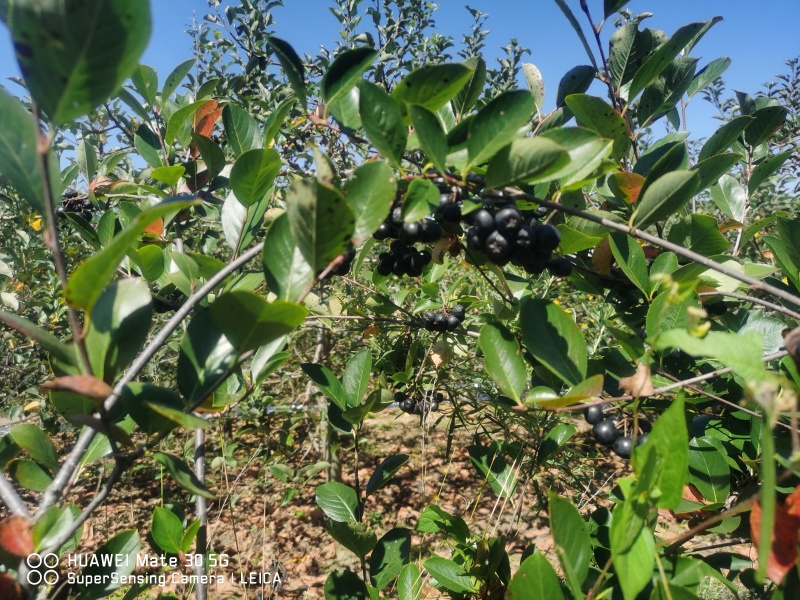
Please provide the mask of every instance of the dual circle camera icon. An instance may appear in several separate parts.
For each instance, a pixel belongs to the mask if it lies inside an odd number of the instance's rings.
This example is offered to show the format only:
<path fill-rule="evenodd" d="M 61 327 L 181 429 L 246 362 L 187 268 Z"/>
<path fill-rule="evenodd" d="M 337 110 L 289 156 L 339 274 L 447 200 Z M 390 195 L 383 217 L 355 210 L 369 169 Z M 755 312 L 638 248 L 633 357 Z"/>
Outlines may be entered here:
<path fill-rule="evenodd" d="M 28 568 L 26 578 L 29 585 L 54 585 L 58 583 L 59 577 L 57 569 L 60 561 L 58 555 L 51 553 L 44 554 L 32 553 L 26 559 L 26 565 Z"/>

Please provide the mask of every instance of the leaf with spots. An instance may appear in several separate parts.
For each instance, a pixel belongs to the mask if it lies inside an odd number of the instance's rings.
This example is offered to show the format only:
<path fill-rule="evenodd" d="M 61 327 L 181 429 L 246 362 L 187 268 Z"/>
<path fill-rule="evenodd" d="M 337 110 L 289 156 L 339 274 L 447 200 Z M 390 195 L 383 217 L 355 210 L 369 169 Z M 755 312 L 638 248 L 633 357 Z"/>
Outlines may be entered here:
<path fill-rule="evenodd" d="M 625 119 L 611 106 L 600 98 L 584 94 L 572 94 L 566 98 L 566 105 L 575 114 L 578 125 L 593 130 L 605 138 L 614 140 L 613 151 L 613 156 L 618 159 L 625 157 L 631 145 L 630 133 Z"/>

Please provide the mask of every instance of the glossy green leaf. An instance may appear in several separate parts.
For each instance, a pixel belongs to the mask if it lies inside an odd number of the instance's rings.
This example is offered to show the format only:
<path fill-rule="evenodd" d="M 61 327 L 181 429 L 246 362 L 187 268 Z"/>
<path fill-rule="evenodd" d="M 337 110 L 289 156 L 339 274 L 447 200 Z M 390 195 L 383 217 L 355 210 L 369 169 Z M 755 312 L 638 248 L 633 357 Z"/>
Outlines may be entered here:
<path fill-rule="evenodd" d="M 161 409 L 167 408 L 180 413 L 189 418 L 189 415 L 182 412 L 185 407 L 180 395 L 172 389 L 157 386 L 149 383 L 133 382 L 124 387 L 121 396 L 121 400 L 125 410 L 142 430 L 149 435 L 159 432 L 168 431 L 175 428 L 176 424 L 184 425 L 175 419 L 172 413 L 168 415 Z"/>
<path fill-rule="evenodd" d="M 234 361 L 236 350 L 230 341 L 225 337 L 209 310 L 205 309 L 195 314 L 190 321 L 180 345 L 177 369 L 177 379 L 178 389 L 187 401 L 191 403 L 205 398 L 220 381 Z"/>
<path fill-rule="evenodd" d="M 346 411 L 349 405 L 349 401 L 346 390 L 336 376 L 325 366 L 313 363 L 302 363 L 301 367 L 305 374 L 309 376 L 312 380 L 329 399 L 342 411 Z"/>
<path fill-rule="evenodd" d="M 691 48 L 714 24 L 720 21 L 722 17 L 715 17 L 708 21 L 689 24 L 679 28 L 668 40 L 654 51 L 637 71 L 632 80 L 628 92 L 628 102 L 632 101 L 644 88 L 654 81 L 673 60 L 678 53 L 687 46 Z"/>
<path fill-rule="evenodd" d="M 366 487 L 366 495 L 369 496 L 389 483 L 392 478 L 410 459 L 410 456 L 405 454 L 393 454 L 382 461 L 370 477 Z"/>
<path fill-rule="evenodd" d="M 282 164 L 280 156 L 276 150 L 270 149 L 256 149 L 245 152 L 238 157 L 231 170 L 230 177 L 231 188 L 239 202 L 248 207 L 260 201 L 271 188 Z"/>
<path fill-rule="evenodd" d="M 611 16 L 620 11 L 630 0 L 604 0 L 603 4 L 604 6 L 604 18 L 607 19 Z"/>
<path fill-rule="evenodd" d="M 725 72 L 733 61 L 728 57 L 721 57 L 712 61 L 702 69 L 697 72 L 687 90 L 687 95 L 690 99 L 696 94 L 706 88 L 715 81 Z"/>
<path fill-rule="evenodd" d="M 377 537 L 373 529 L 367 524 L 352 520 L 344 522 L 332 520 L 326 523 L 326 531 L 340 544 L 352 552 L 359 558 L 363 560 L 372 550 L 377 542 Z"/>
<path fill-rule="evenodd" d="M 89 0 L 82 2 L 38 2 L 30 0 L 6 3 L 7 11 L 0 11 L 0 16 L 9 26 L 18 61 L 32 98 L 56 125 L 67 123 L 88 113 L 111 97 L 136 67 L 149 39 L 151 30 L 150 3 L 132 3 L 125 0 Z"/>
<path fill-rule="evenodd" d="M 164 466 L 179 486 L 193 494 L 197 495 L 210 499 L 214 499 L 214 494 L 201 482 L 180 457 L 171 454 L 160 452 L 155 452 L 153 456 L 157 462 Z"/>
<path fill-rule="evenodd" d="M 191 138 L 191 125 L 193 117 L 198 110 L 210 101 L 206 99 L 191 103 L 181 107 L 169 116 L 166 131 L 164 135 L 164 142 L 168 148 L 177 140 L 185 146 Z"/>
<path fill-rule="evenodd" d="M 48 509 L 38 518 L 33 526 L 32 533 L 34 545 L 34 551 L 41 552 L 49 547 L 64 533 L 72 526 L 81 511 L 75 504 L 73 503 L 63 507 L 54 506 Z M 78 542 L 82 537 L 83 529 L 82 525 L 62 548 L 65 551 L 75 550 Z"/>
<path fill-rule="evenodd" d="M 348 362 L 342 377 L 342 385 L 347 401 L 348 407 L 356 407 L 361 404 L 366 394 L 368 388 L 372 366 L 372 355 L 369 349 L 363 349 L 351 357 Z"/>
<path fill-rule="evenodd" d="M 536 110 L 541 113 L 544 104 L 545 92 L 545 86 L 543 78 L 538 68 L 533 63 L 522 63 L 522 69 L 528 89 L 533 97 Z"/>
<path fill-rule="evenodd" d="M 561 588 L 561 582 L 553 567 L 545 556 L 540 552 L 536 552 L 524 560 L 508 585 L 507 599 L 512 600 L 528 600 L 534 598 L 553 600 L 564 600 L 565 596 Z"/>
<path fill-rule="evenodd" d="M 145 102 L 151 107 L 157 106 L 158 80 L 158 75 L 154 68 L 147 65 L 139 64 L 133 71 L 130 76 L 130 80 L 133 86 Z"/>
<path fill-rule="evenodd" d="M 77 160 L 82 174 L 83 174 L 87 181 L 91 182 L 94 178 L 97 171 L 98 161 L 97 153 L 93 145 L 83 138 L 80 143 L 77 150 Z"/>
<path fill-rule="evenodd" d="M 450 592 L 458 594 L 465 593 L 473 593 L 477 591 L 467 573 L 462 566 L 457 564 L 451 560 L 434 555 L 423 563 L 424 568 L 436 581 L 436 586 Z"/>
<path fill-rule="evenodd" d="M 557 91 L 556 107 L 564 107 L 566 97 L 573 94 L 581 94 L 587 91 L 594 79 L 597 72 L 594 66 L 587 65 L 580 65 L 573 68 L 564 75 L 560 81 Z"/>
<path fill-rule="evenodd" d="M 261 132 L 258 123 L 246 111 L 234 104 L 227 104 L 222 111 L 222 120 L 228 144 L 237 157 L 250 150 L 262 148 L 264 144 Z"/>
<path fill-rule="evenodd" d="M 618 28 L 612 33 L 609 42 L 608 64 L 614 88 L 618 89 L 633 78 L 636 72 L 641 66 L 652 48 L 653 43 L 648 31 L 638 31 L 638 23 L 632 22 Z"/>
<path fill-rule="evenodd" d="M 714 202 L 721 211 L 730 218 L 743 224 L 748 202 L 748 194 L 746 188 L 733 177 L 727 174 L 721 176 L 718 183 L 710 188 L 711 196 Z"/>
<path fill-rule="evenodd" d="M 175 166 L 164 166 L 155 168 L 151 173 L 152 178 L 160 182 L 164 183 L 168 186 L 172 187 L 176 186 L 185 172 L 185 168 L 181 165 L 177 165 Z"/>
<path fill-rule="evenodd" d="M 370 574 L 370 583 L 379 590 L 385 589 L 399 574 L 409 559 L 411 547 L 411 530 L 401 527 L 395 527 L 387 532 L 377 543 L 369 558 Z"/>
<path fill-rule="evenodd" d="M 415 563 L 409 563 L 403 567 L 398 578 L 398 596 L 399 600 L 421 600 L 422 596 L 422 591 L 423 579 L 419 569 Z"/>
<path fill-rule="evenodd" d="M 685 170 L 688 166 L 688 162 L 689 158 L 687 144 L 682 143 L 664 145 L 665 152 L 661 153 L 649 169 L 644 183 L 640 191 L 639 195 L 640 201 L 649 187 L 662 176 L 680 170 Z"/>
<path fill-rule="evenodd" d="M 698 157 L 701 161 L 709 157 L 725 151 L 739 138 L 746 128 L 753 120 L 752 116 L 742 115 L 732 119 L 715 131 L 702 147 Z"/>
<path fill-rule="evenodd" d="M 462 116 L 466 115 L 474 106 L 483 92 L 487 74 L 486 64 L 482 57 L 477 56 L 473 56 L 464 61 L 464 65 L 472 71 L 469 80 L 465 86 L 461 89 L 453 100 L 453 109 L 457 115 Z"/>
<path fill-rule="evenodd" d="M 146 283 L 138 278 L 129 278 L 114 282 L 102 292 L 92 307 L 85 342 L 93 373 L 97 377 L 111 383 L 127 368 L 139 352 L 146 340 L 150 329 L 152 317 L 152 300 L 150 291 Z"/>
<path fill-rule="evenodd" d="M 693 438 L 689 443 L 689 473 L 688 482 L 696 487 L 698 492 L 708 501 L 714 503 L 726 503 L 730 490 L 730 468 L 723 453 L 724 448 L 720 448 L 718 440 L 708 437 Z"/>
<path fill-rule="evenodd" d="M 496 188 L 519 183 L 540 183 L 550 180 L 565 167 L 569 164 L 570 156 L 567 150 L 557 143 L 545 137 L 537 137 L 517 139 L 501 150 L 491 159 L 487 168 L 486 179 L 486 188 Z"/>
<path fill-rule="evenodd" d="M 325 582 L 323 587 L 323 591 L 325 600 L 366 600 L 371 598 L 365 582 L 357 575 L 351 571 L 347 570 L 338 570 L 330 573 Z"/>
<path fill-rule="evenodd" d="M 181 552 L 181 546 L 183 531 L 182 523 L 178 516 L 170 510 L 160 506 L 156 506 L 153 510 L 151 522 L 151 532 L 154 540 L 162 552 L 170 554 L 177 554 Z"/>
<path fill-rule="evenodd" d="M 699 59 L 686 56 L 680 56 L 671 62 L 653 82 L 645 88 L 639 101 L 637 111 L 637 120 L 641 127 L 648 126 L 671 111 L 675 111 L 678 104 L 691 83 L 694 76 Z M 680 117 L 675 113 L 675 119 L 679 127 Z"/>
<path fill-rule="evenodd" d="M 467 84 L 474 72 L 464 63 L 435 64 L 425 65 L 416 69 L 403 78 L 394 88 L 392 96 L 397 102 L 409 105 L 418 105 L 435 112 L 456 96 L 461 89 Z"/>
<path fill-rule="evenodd" d="M 132 573 L 136 565 L 136 559 L 141 546 L 138 532 L 134 530 L 124 530 L 113 537 L 95 551 L 89 566 L 79 573 L 85 577 L 87 582 L 94 582 L 80 587 L 75 600 L 98 600 L 107 598 L 122 585 L 119 581 Z"/>
<path fill-rule="evenodd" d="M 655 545 L 652 533 L 648 528 L 642 528 L 632 546 L 623 552 L 616 551 L 612 543 L 612 553 L 614 570 L 625 600 L 634 600 L 652 578 L 652 572 L 655 565 Z M 619 506 L 614 512 L 615 520 L 619 511 Z"/>
<path fill-rule="evenodd" d="M 175 198 L 161 203 L 143 211 L 121 232 L 114 237 L 108 245 L 85 261 L 74 271 L 67 284 L 64 298 L 74 307 L 89 311 L 113 275 L 118 265 L 131 246 L 142 233 L 146 227 L 156 220 L 191 206 L 197 202 L 181 198 Z"/>
<path fill-rule="evenodd" d="M 648 265 L 643 249 L 637 240 L 621 232 L 616 232 L 609 235 L 610 247 L 617 264 L 629 279 L 648 298 L 650 294 L 650 280 L 648 274 Z"/>
<path fill-rule="evenodd" d="M 528 377 L 524 361 L 520 355 L 520 348 L 516 339 L 507 328 L 497 323 L 486 323 L 481 329 L 478 344 L 484 356 L 485 369 L 502 393 L 508 396 L 518 403 L 527 384 Z"/>
<path fill-rule="evenodd" d="M 429 504 L 423 510 L 419 517 L 416 530 L 423 533 L 436 533 L 442 531 L 446 533 L 449 538 L 461 544 L 466 544 L 470 538 L 470 534 L 468 526 L 462 518 L 450 514 L 434 504 Z"/>
<path fill-rule="evenodd" d="M 305 111 L 306 103 L 306 96 L 305 71 L 302 61 L 290 44 L 283 40 L 274 36 L 270 36 L 267 40 L 268 44 L 277 57 L 292 88 L 298 98 L 303 111 Z"/>
<path fill-rule="evenodd" d="M 719 226 L 717 219 L 708 215 L 698 214 L 692 214 L 690 222 L 690 236 L 688 245 L 689 249 L 705 256 L 712 256 L 721 254 L 728 251 L 731 245 L 729 241 L 720 233 Z"/>
<path fill-rule="evenodd" d="M 15 444 L 21 448 L 27 451 L 31 458 L 47 468 L 51 473 L 55 473 L 58 469 L 59 464 L 55 448 L 51 440 L 40 427 L 32 424 L 23 423 L 13 427 L 8 434 Z"/>
<path fill-rule="evenodd" d="M 48 487 L 52 481 L 51 475 L 46 472 L 39 463 L 33 460 L 23 459 L 17 459 L 10 463 L 8 467 L 8 476 L 22 488 L 36 492 L 44 492 Z"/>
<path fill-rule="evenodd" d="M 264 133 L 263 137 L 265 146 L 269 146 L 276 138 L 297 99 L 292 97 L 283 101 L 275 107 L 264 122 Z"/>
<path fill-rule="evenodd" d="M 54 357 L 65 364 L 76 366 L 78 365 L 78 358 L 74 346 L 63 343 L 48 332 L 24 318 L 5 311 L 0 311 L 0 320 L 9 327 L 14 329 L 26 337 L 35 341 Z"/>
<path fill-rule="evenodd" d="M 792 150 L 788 151 L 772 156 L 766 158 L 756 165 L 751 174 L 748 184 L 748 193 L 752 195 L 761 184 L 769 179 L 773 175 L 780 170 L 782 166 L 792 155 Z"/>
<path fill-rule="evenodd" d="M 342 99 L 358 82 L 363 74 L 371 65 L 378 53 L 375 49 L 367 47 L 360 47 L 347 50 L 338 55 L 326 72 L 320 84 L 320 89 L 323 100 L 329 105 L 333 104 Z"/>
<path fill-rule="evenodd" d="M 163 151 L 159 137 L 144 123 L 138 127 L 134 137 L 134 145 L 138 153 L 150 166 L 155 168 L 166 165 L 163 155 Z"/>
<path fill-rule="evenodd" d="M 23 108 L 18 99 L 7 93 L 4 89 L 0 89 L 0 174 L 5 177 L 18 193 L 38 214 L 45 214 L 44 198 L 41 172 L 37 150 L 39 136 L 38 127 L 31 115 Z M 51 176 L 51 190 L 54 197 L 60 196 L 60 188 L 58 182 L 58 163 L 53 151 L 48 151 L 48 163 Z"/>
<path fill-rule="evenodd" d="M 600 137 L 594 132 L 587 129 L 574 127 L 566 127 L 551 130 L 541 133 L 539 137 L 551 140 L 565 148 L 569 155 L 569 162 L 555 172 L 547 174 L 549 179 L 560 179 L 562 189 L 574 182 L 581 181 L 595 171 L 601 164 L 603 160 L 610 156 L 613 148 L 613 142 Z"/>
<path fill-rule="evenodd" d="M 363 80 L 359 85 L 360 94 L 359 103 L 359 111 L 364 129 L 369 140 L 375 148 L 379 152 L 397 167 L 400 168 L 401 159 L 406 146 L 408 134 L 400 109 L 393 99 L 380 86 Z"/>
<path fill-rule="evenodd" d="M 566 313 L 562 308 L 550 301 L 525 297 L 520 304 L 520 321 L 522 332 L 523 343 L 530 354 L 561 380 L 570 385 L 576 385 L 585 379 L 587 367 L 587 347 L 580 330 L 570 314 Z"/>
<path fill-rule="evenodd" d="M 290 227 L 298 249 L 315 273 L 328 266 L 330 262 L 344 251 L 346 245 L 352 238 L 355 226 L 355 216 L 339 191 L 316 181 L 312 182 L 297 182 L 291 186 L 286 197 L 287 211 Z"/>
<path fill-rule="evenodd" d="M 579 23 L 569 6 L 566 0 L 555 0 L 556 4 L 565 16 L 575 32 L 578 36 L 587 54 L 587 56 L 596 69 L 597 67 L 597 63 L 591 48 Z"/>
<path fill-rule="evenodd" d="M 303 307 L 294 303 L 280 300 L 268 302 L 258 295 L 244 291 L 232 291 L 219 296 L 210 307 L 211 315 L 224 335 L 233 345 L 239 354 L 256 349 L 296 329 L 304 320 L 308 311 Z"/>
<path fill-rule="evenodd" d="M 587 526 L 579 512 L 570 501 L 557 495 L 551 491 L 548 498 L 549 512 L 551 531 L 561 564 L 566 576 L 567 583 L 576 595 L 580 594 L 581 586 L 587 577 L 592 556 L 592 545 Z"/>
<path fill-rule="evenodd" d="M 781 240 L 773 236 L 764 236 L 761 240 L 769 247 L 773 254 L 775 261 L 781 269 L 784 274 L 793 284 L 796 288 L 800 289 L 800 262 L 797 251 L 790 248 Z"/>
<path fill-rule="evenodd" d="M 168 101 L 186 76 L 190 73 L 196 61 L 193 57 L 185 61 L 178 65 L 167 77 L 162 88 L 161 95 L 161 100 L 162 106 Z M 198 99 L 202 99 L 205 97 L 198 94 Z"/>
<path fill-rule="evenodd" d="M 471 461 L 481 475 L 484 481 L 488 482 L 494 492 L 503 497 L 513 497 L 517 484 L 517 474 L 513 466 L 509 464 L 498 450 L 496 443 L 489 446 L 471 445 L 467 447 Z"/>
<path fill-rule="evenodd" d="M 286 347 L 288 337 L 282 336 L 260 347 L 251 360 L 250 373 L 251 381 L 257 385 L 276 370 L 289 357 L 289 353 L 281 351 Z"/>
<path fill-rule="evenodd" d="M 406 222 L 415 222 L 420 220 L 431 214 L 438 208 L 440 192 L 436 186 L 429 179 L 424 179 L 416 178 L 411 181 L 405 194 L 402 208 L 403 212 L 403 220 Z"/>
<path fill-rule="evenodd" d="M 281 300 L 296 301 L 304 292 L 314 279 L 315 271 L 300 251 L 292 234 L 288 216 L 284 212 L 274 220 L 267 233 L 262 258 L 265 277 L 268 288 Z"/>
<path fill-rule="evenodd" d="M 354 244 L 358 245 L 370 237 L 373 232 L 378 228 L 388 215 L 397 190 L 397 182 L 393 172 L 385 161 L 375 161 L 360 165 L 346 181 L 343 188 L 345 199 L 350 207 L 355 218 L 353 237 Z"/>
<path fill-rule="evenodd" d="M 349 486 L 336 482 L 330 482 L 319 485 L 316 489 L 316 501 L 318 505 L 330 519 L 341 522 L 354 521 L 358 521 L 358 502 L 355 490 Z"/>
<path fill-rule="evenodd" d="M 680 170 L 668 173 L 655 180 L 645 191 L 639 201 L 633 219 L 634 227 L 643 228 L 658 221 L 666 219 L 677 211 L 694 195 L 699 177 L 697 173 L 693 171 Z"/>
<path fill-rule="evenodd" d="M 699 176 L 698 183 L 698 193 L 719 182 L 721 178 L 732 168 L 742 160 L 739 155 L 731 153 L 725 153 L 709 157 L 697 163 L 692 169 L 698 172 Z"/>
<path fill-rule="evenodd" d="M 215 177 L 220 174 L 226 163 L 224 153 L 218 145 L 210 139 L 199 135 L 193 132 L 191 137 L 192 141 L 198 149 L 207 169 L 208 173 L 211 178 Z"/>
<path fill-rule="evenodd" d="M 535 108 L 533 99 L 529 93 L 523 90 L 502 93 L 484 106 L 470 122 L 467 145 L 469 160 L 467 168 L 481 164 L 487 161 L 502 148 L 507 145 L 517 136 L 519 131 L 530 119 Z"/>
<path fill-rule="evenodd" d="M 602 137 L 614 140 L 613 156 L 618 159 L 626 156 L 631 144 L 631 135 L 626 120 L 605 101 L 600 98 L 584 94 L 573 94 L 565 98 L 566 105 L 576 117 L 578 125 L 597 132 Z"/>
<path fill-rule="evenodd" d="M 432 112 L 421 106 L 411 105 L 408 110 L 419 142 L 429 161 L 441 172 L 445 172 L 445 161 L 448 151 L 447 138 L 438 117 Z"/>
<path fill-rule="evenodd" d="M 757 110 L 752 113 L 753 120 L 746 127 L 744 133 L 744 138 L 746 143 L 752 146 L 758 146 L 768 140 L 785 122 L 788 115 L 788 109 L 782 106 L 766 106 Z"/>

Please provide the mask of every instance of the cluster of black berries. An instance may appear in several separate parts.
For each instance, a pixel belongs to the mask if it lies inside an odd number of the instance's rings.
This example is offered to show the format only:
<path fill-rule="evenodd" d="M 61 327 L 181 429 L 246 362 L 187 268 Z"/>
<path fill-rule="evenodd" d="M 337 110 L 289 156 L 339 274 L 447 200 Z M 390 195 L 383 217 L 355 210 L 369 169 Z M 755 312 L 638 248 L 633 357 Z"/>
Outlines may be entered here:
<path fill-rule="evenodd" d="M 465 309 L 463 305 L 458 304 L 452 308 L 450 316 L 440 311 L 435 312 L 430 310 L 424 312 L 422 319 L 424 328 L 429 331 L 446 332 L 451 332 L 456 330 L 465 319 Z"/>
<path fill-rule="evenodd" d="M 439 392 L 434 393 L 431 391 L 427 391 L 424 399 L 417 396 L 409 396 L 402 392 L 395 392 L 394 398 L 401 410 L 408 414 L 422 415 L 438 411 L 439 405 L 444 399 L 443 394 Z"/>
<path fill-rule="evenodd" d="M 554 276 L 566 276 L 571 273 L 572 265 L 570 261 L 564 258 L 552 258 L 552 254 L 560 242 L 560 235 L 557 229 L 549 224 L 539 224 L 535 219 L 527 220 L 514 205 L 507 205 L 494 212 L 487 208 L 480 209 L 467 216 L 471 225 L 466 234 L 467 244 L 471 249 L 484 253 L 490 261 L 501 266 L 511 263 L 524 269 L 528 272 L 539 275 L 546 267 Z"/>
<path fill-rule="evenodd" d="M 437 218 L 446 223 L 456 225 L 461 221 L 462 215 L 461 209 L 463 200 L 468 196 L 466 192 L 461 186 L 450 186 L 444 178 L 439 177 L 432 181 L 438 188 L 440 192 L 439 205 L 437 213 Z"/>
<path fill-rule="evenodd" d="M 340 263 L 334 267 L 326 274 L 324 278 L 328 279 L 334 276 L 344 276 L 348 274 L 356 254 L 355 248 L 351 248 L 343 254 L 344 257 Z"/>
<path fill-rule="evenodd" d="M 65 218 L 67 213 L 78 214 L 88 221 L 92 220 L 93 214 L 93 205 L 86 196 L 80 197 L 77 191 L 73 190 L 67 190 L 63 195 L 60 204 L 56 209 L 57 216 L 61 218 Z"/>
<path fill-rule="evenodd" d="M 608 404 L 590 406 L 584 409 L 584 417 L 588 424 L 593 425 L 592 434 L 596 441 L 605 446 L 613 446 L 613 450 L 620 458 L 629 459 L 632 453 L 632 436 L 623 434 L 617 427 L 617 418 L 606 416 L 606 411 L 612 407 L 609 403 Z M 643 444 L 647 439 L 650 425 L 646 422 L 639 422 L 640 427 L 645 431 L 637 436 L 637 446 Z"/>
<path fill-rule="evenodd" d="M 402 213 L 402 203 L 396 200 L 389 215 L 372 236 L 377 240 L 398 239 L 408 244 L 420 242 L 427 243 L 437 242 L 441 237 L 442 233 L 441 226 L 433 219 L 429 218 L 413 222 L 405 222 Z"/>
<path fill-rule="evenodd" d="M 394 240 L 390 246 L 390 252 L 384 252 L 379 255 L 379 260 L 377 268 L 377 272 L 383 276 L 391 274 L 398 276 L 406 275 L 410 277 L 417 277 L 421 276 L 424 268 L 430 263 L 432 256 L 428 250 L 418 250 L 413 246 L 409 246 L 400 240 Z"/>

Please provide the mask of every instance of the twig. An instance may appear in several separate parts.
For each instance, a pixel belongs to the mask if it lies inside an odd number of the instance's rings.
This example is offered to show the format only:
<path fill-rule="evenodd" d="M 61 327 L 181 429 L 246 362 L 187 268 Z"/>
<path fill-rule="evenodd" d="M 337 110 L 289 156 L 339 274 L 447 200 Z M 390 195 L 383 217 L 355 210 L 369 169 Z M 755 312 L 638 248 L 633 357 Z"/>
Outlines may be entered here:
<path fill-rule="evenodd" d="M 206 558 L 208 526 L 208 506 L 207 499 L 198 493 L 196 499 L 196 518 L 200 520 L 200 525 L 195 542 L 195 548 L 198 555 L 202 556 L 201 560 L 194 561 L 194 573 L 198 577 L 195 592 L 196 600 L 206 600 L 208 591 L 205 579 L 206 571 Z M 205 455 L 206 450 L 205 441 L 205 431 L 201 426 L 195 429 L 195 443 L 194 466 L 195 474 L 199 481 L 204 483 L 206 474 Z"/>
<path fill-rule="evenodd" d="M 702 292 L 697 295 L 702 296 L 717 296 L 715 295 L 730 297 L 744 301 L 750 302 L 761 305 L 796 319 L 800 320 L 800 313 L 793 311 L 782 306 L 760 298 L 742 294 L 720 291 L 713 291 L 709 292 Z"/>
<path fill-rule="evenodd" d="M 30 515 L 28 510 L 21 497 L 8 479 L 4 475 L 0 474 L 0 497 L 12 514 L 22 516 L 29 519 Z"/>

